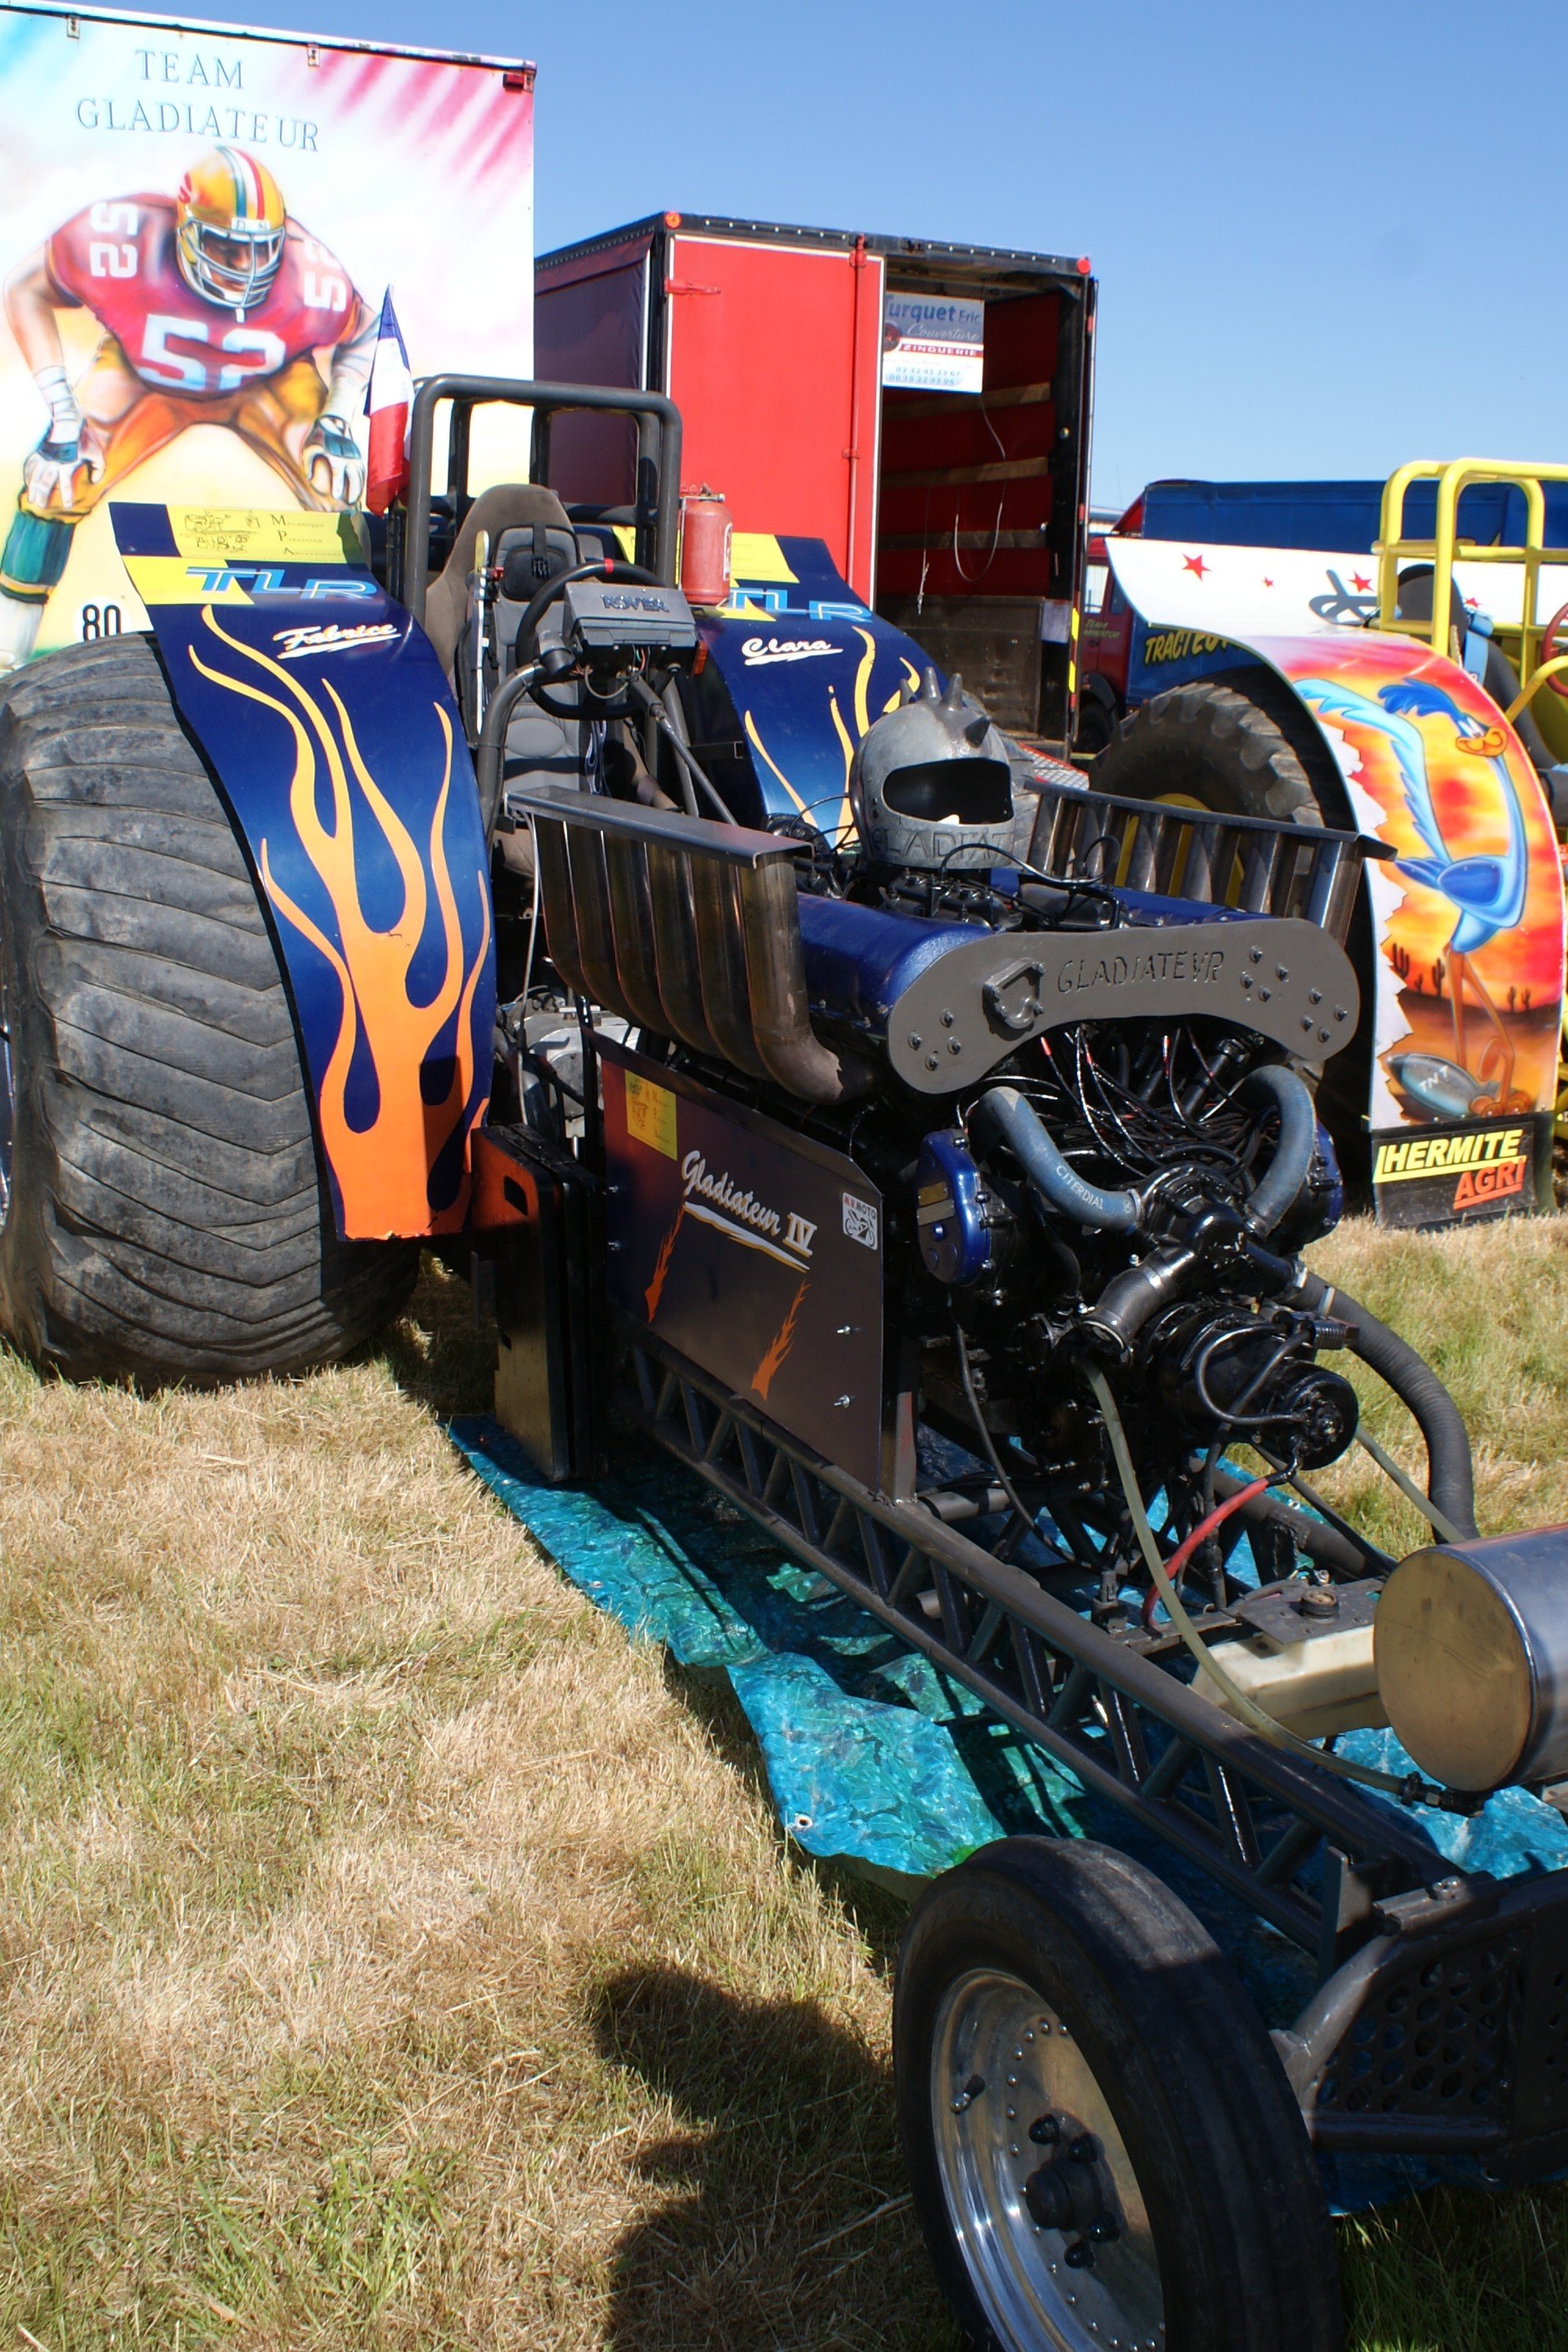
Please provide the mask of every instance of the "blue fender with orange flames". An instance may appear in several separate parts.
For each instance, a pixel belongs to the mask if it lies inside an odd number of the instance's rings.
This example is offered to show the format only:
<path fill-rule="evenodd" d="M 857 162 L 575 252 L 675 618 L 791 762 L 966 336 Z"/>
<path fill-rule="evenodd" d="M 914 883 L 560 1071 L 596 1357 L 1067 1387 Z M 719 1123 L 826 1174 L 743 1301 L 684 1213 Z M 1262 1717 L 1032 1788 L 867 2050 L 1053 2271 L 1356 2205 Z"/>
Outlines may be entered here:
<path fill-rule="evenodd" d="M 339 1234 L 346 1240 L 431 1236 L 460 1229 L 468 1211 L 469 1140 L 489 1098 L 496 988 L 489 867 L 472 766 L 441 666 L 423 633 L 369 574 L 353 520 L 326 513 L 244 514 L 117 503 L 112 519 L 121 555 L 152 620 L 177 709 L 205 753 L 248 856 L 274 934 L 314 1099 L 316 1129 Z"/>
<path fill-rule="evenodd" d="M 864 604 L 837 572 L 821 540 L 748 534 L 740 539 L 733 590 L 726 606 L 698 619 L 704 654 L 691 689 L 706 764 L 743 824 L 801 820 L 840 842 L 853 832 L 847 785 L 854 750 L 875 719 L 932 665 L 916 643 Z"/>

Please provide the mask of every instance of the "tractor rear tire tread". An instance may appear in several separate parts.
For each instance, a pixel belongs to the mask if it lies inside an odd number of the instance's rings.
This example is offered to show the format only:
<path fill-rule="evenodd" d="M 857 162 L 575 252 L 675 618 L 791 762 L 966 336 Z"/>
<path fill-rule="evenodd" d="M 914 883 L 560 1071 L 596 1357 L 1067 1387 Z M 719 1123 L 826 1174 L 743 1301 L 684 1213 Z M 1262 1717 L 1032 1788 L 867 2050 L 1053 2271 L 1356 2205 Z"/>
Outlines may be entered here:
<path fill-rule="evenodd" d="M 18 1074 L 11 1212 L 0 1234 L 0 1324 L 26 1354 L 73 1375 L 207 1383 L 331 1361 L 363 1345 L 403 1303 L 418 1265 L 415 1244 L 339 1243 L 327 1211 L 299 1047 L 269 924 L 238 838 L 204 760 L 179 722 L 153 642 L 131 635 L 59 652 L 19 673 L 0 698 L 0 887 L 4 887 L 5 980 Z"/>
<path fill-rule="evenodd" d="M 1250 693 L 1210 680 L 1197 680 L 1165 690 L 1126 718 L 1096 763 L 1093 785 L 1105 793 L 1148 799 L 1185 793 L 1203 805 L 1215 807 L 1216 785 L 1235 814 L 1314 824 L 1324 823 L 1320 796 L 1302 760 L 1276 718 Z"/>

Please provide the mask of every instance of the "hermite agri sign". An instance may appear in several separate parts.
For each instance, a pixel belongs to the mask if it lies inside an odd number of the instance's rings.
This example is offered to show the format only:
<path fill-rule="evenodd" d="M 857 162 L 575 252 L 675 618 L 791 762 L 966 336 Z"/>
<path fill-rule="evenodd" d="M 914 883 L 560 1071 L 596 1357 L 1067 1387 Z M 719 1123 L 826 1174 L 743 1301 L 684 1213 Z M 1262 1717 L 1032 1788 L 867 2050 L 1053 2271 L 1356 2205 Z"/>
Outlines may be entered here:
<path fill-rule="evenodd" d="M 1394 1227 L 1422 1227 L 1489 1218 L 1533 1202 L 1535 1195 L 1535 1138 L 1532 1125 L 1518 1120 L 1509 1124 L 1442 1128 L 1412 1134 L 1407 1129 L 1373 1135 L 1373 1175 L 1379 1222 Z"/>
<path fill-rule="evenodd" d="M 60 645 L 149 625 L 108 527 L 110 499 L 190 506 L 339 510 L 363 499 L 367 437 L 366 387 L 382 303 L 390 287 L 415 368 L 527 376 L 531 371 L 532 68 L 517 62 L 311 41 L 136 16 L 0 5 L 0 671 Z"/>

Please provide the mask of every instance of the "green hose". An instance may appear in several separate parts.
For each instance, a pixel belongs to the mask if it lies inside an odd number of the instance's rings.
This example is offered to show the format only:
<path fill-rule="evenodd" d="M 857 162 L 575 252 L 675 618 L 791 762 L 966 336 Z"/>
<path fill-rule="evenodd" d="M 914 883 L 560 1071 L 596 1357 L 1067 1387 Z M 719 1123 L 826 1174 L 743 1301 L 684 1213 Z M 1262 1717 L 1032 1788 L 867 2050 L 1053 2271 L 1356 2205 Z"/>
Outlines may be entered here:
<path fill-rule="evenodd" d="M 1389 1477 L 1421 1516 L 1426 1519 L 1442 1540 L 1451 1544 L 1463 1543 L 1466 1539 L 1448 1518 L 1415 1485 L 1393 1457 L 1362 1428 L 1357 1430 L 1356 1442 Z"/>

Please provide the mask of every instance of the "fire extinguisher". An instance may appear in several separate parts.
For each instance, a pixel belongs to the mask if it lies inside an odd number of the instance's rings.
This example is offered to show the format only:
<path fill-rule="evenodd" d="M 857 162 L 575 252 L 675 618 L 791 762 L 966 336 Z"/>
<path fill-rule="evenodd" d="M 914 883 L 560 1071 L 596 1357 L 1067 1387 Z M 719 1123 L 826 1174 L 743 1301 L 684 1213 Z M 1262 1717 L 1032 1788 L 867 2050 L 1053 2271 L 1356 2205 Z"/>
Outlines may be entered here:
<path fill-rule="evenodd" d="M 730 595 L 731 575 L 731 527 L 723 496 L 705 485 L 700 490 L 689 488 L 682 492 L 680 585 L 690 604 L 712 608 L 723 604 Z"/>

